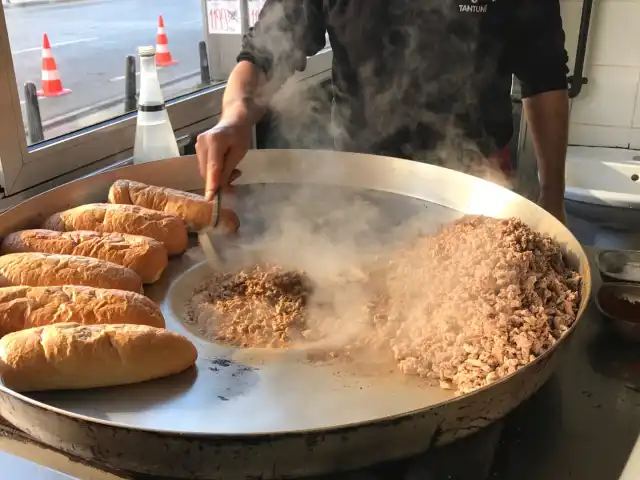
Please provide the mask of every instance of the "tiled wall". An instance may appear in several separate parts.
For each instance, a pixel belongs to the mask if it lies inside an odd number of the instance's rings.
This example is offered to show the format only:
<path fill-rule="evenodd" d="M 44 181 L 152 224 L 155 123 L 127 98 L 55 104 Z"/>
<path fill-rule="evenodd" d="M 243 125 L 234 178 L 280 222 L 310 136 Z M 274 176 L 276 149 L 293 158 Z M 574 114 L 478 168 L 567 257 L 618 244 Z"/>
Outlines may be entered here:
<path fill-rule="evenodd" d="M 640 0 L 594 0 L 584 76 L 588 78 L 588 84 L 583 86 L 582 92 L 572 103 L 569 143 L 573 145 L 602 146 L 640 149 Z M 564 24 L 567 40 L 566 44 L 570 59 L 569 69 L 573 70 L 582 5 L 582 0 L 561 0 Z"/>

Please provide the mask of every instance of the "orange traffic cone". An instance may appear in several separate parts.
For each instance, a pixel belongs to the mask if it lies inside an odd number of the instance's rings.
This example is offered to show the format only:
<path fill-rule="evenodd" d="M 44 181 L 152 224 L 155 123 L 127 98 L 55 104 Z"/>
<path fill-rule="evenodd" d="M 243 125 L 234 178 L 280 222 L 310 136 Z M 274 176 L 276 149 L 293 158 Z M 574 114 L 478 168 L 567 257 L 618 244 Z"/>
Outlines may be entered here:
<path fill-rule="evenodd" d="M 155 57 L 156 65 L 163 67 L 169 66 L 179 63 L 172 58 L 169 48 L 168 44 L 168 40 L 165 31 L 164 23 L 162 15 L 159 16 L 157 35 L 156 49 L 156 53 Z"/>
<path fill-rule="evenodd" d="M 52 56 L 50 43 L 47 34 L 45 33 L 43 38 L 42 55 L 42 90 L 37 92 L 37 96 L 52 97 L 59 96 L 71 93 L 71 89 L 64 89 L 59 75 L 54 57 Z"/>

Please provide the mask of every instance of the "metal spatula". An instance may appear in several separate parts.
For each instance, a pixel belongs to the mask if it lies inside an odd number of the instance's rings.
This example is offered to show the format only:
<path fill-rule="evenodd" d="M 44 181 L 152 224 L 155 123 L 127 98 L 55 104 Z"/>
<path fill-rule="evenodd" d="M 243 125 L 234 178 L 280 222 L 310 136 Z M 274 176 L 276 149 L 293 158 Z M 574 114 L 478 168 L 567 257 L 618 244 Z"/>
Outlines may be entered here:
<path fill-rule="evenodd" d="M 221 268 L 225 261 L 223 249 L 218 247 L 220 241 L 223 236 L 219 228 L 221 197 L 220 189 L 218 189 L 214 195 L 212 202 L 212 217 L 210 223 L 204 228 L 198 232 L 198 240 L 205 254 L 206 259 L 213 268 Z"/>

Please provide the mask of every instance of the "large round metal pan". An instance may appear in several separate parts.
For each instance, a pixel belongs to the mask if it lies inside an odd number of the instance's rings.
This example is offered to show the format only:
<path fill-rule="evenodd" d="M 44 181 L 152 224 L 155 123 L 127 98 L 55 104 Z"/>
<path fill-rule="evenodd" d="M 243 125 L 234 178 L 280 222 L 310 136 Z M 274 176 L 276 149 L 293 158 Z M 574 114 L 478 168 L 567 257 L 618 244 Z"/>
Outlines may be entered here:
<path fill-rule="evenodd" d="M 169 328 L 191 337 L 199 350 L 198 367 L 181 375 L 127 387 L 24 396 L 0 386 L 0 415 L 39 441 L 69 453 L 131 471 L 190 479 L 288 478 L 350 469 L 407 456 L 459 439 L 502 417 L 537 390 L 551 375 L 559 352 L 573 332 L 578 321 L 553 348 L 517 373 L 461 398 L 401 374 L 376 375 L 352 369 L 339 362 L 312 365 L 290 352 L 238 351 L 208 341 L 183 322 L 184 306 L 197 282 L 210 273 L 196 244 L 183 256 L 173 260 L 159 283 L 147 289 L 147 294 L 162 306 Z M 261 150 L 250 152 L 242 165 L 243 173 L 236 190 L 245 234 L 261 239 L 273 224 L 282 238 L 289 238 L 288 259 L 329 259 L 309 246 L 292 220 L 330 219 L 328 237 L 340 238 L 355 252 L 357 238 L 376 242 L 411 221 L 431 230 L 467 212 L 497 217 L 518 216 L 534 229 L 551 235 L 560 242 L 583 278 L 579 321 L 589 298 L 591 280 L 587 256 L 573 235 L 559 222 L 536 205 L 514 193 L 489 182 L 448 169 L 393 158 L 321 151 Z M 36 225 L 48 214 L 85 203 L 104 201 L 111 182 L 123 178 L 190 191 L 203 189 L 195 157 L 183 157 L 119 169 L 78 180 L 33 198 L 0 215 L 0 235 Z"/>

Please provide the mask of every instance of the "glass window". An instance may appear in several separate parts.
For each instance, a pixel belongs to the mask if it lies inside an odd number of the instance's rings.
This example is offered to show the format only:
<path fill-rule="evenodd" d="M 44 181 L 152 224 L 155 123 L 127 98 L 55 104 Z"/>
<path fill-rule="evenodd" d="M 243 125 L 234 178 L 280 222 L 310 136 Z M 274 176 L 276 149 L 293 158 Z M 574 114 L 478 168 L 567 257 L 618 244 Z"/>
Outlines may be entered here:
<path fill-rule="evenodd" d="M 131 154 L 134 138 L 138 63 L 137 46 L 156 45 L 159 76 L 172 125 L 178 137 L 193 136 L 214 125 L 220 112 L 225 83 L 240 48 L 242 19 L 248 17 L 245 25 L 255 21 L 265 0 L 46 0 L 2 0 L 0 10 L 0 163 L 0 196 L 10 195 L 77 170 L 102 166 Z M 306 72 L 296 76 L 294 80 L 305 80 L 331 69 L 331 50 L 326 50 L 310 59 Z M 228 28 L 234 19 L 238 27 Z M 247 3 L 247 9 L 240 8 L 243 1 Z"/>
<path fill-rule="evenodd" d="M 31 81 L 36 85 L 44 140 L 67 134 L 120 115 L 135 107 L 135 98 L 126 102 L 127 56 L 134 56 L 135 70 L 130 70 L 130 78 L 134 80 L 138 71 L 136 48 L 142 45 L 156 45 L 158 51 L 156 60 L 165 101 L 201 88 L 199 43 L 204 40 L 203 20 L 201 0 L 112 0 L 107 2 L 92 0 L 47 3 L 35 2 L 32 7 L 22 0 L 21 5 L 12 7 L 9 0 L 5 13 L 16 80 L 25 127 L 28 133 L 24 85 Z M 39 141 L 38 135 L 27 136 L 29 146 Z"/>

